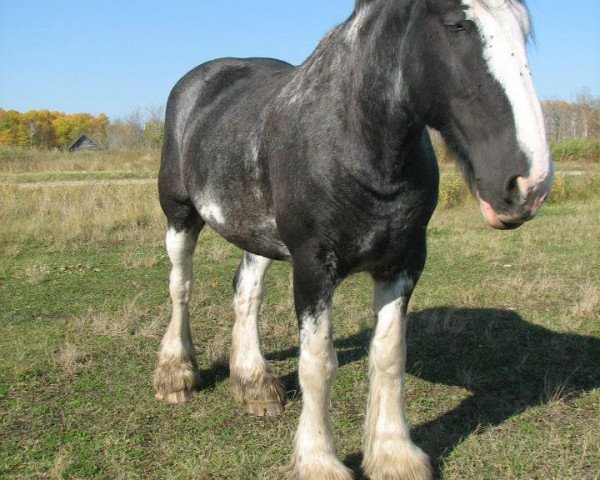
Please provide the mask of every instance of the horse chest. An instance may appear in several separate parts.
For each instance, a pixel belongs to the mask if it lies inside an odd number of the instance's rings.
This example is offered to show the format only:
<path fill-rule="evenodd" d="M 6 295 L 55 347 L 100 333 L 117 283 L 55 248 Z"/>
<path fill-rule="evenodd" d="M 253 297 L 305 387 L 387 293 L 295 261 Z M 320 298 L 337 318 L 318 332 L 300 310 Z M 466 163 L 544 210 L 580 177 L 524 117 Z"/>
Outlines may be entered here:
<path fill-rule="evenodd" d="M 339 245 L 339 256 L 347 272 L 366 271 L 377 271 L 382 268 L 397 267 L 403 266 L 411 261 L 411 256 L 421 257 L 421 248 L 424 238 L 427 220 L 423 219 L 416 221 L 410 213 L 401 212 L 395 215 L 374 217 L 371 222 L 363 225 L 356 225 L 346 230 L 341 238 L 352 239 Z"/>

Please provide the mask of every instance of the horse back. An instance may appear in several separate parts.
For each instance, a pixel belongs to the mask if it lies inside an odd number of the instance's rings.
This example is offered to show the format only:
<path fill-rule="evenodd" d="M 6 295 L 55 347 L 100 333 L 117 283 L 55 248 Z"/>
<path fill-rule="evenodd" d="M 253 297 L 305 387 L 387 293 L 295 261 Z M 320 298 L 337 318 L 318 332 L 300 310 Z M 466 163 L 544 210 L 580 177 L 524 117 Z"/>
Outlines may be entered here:
<path fill-rule="evenodd" d="M 249 83 L 261 84 L 271 74 L 293 68 L 289 63 L 273 59 L 246 59 L 224 58 L 207 62 L 194 68 L 182 77 L 173 88 L 168 99 L 165 117 L 165 139 L 160 167 L 170 170 L 175 166 L 171 163 L 181 163 L 181 156 L 184 152 L 184 147 L 192 142 L 194 133 L 218 114 L 226 111 L 224 103 L 233 101 L 235 97 L 232 93 L 237 93 Z"/>

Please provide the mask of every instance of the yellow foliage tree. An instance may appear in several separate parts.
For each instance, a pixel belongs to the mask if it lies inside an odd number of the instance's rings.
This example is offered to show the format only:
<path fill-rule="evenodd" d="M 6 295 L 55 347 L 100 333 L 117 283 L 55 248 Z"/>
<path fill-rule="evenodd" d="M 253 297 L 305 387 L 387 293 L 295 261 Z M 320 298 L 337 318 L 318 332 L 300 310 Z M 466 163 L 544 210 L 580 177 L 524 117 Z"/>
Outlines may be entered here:
<path fill-rule="evenodd" d="M 106 128 L 109 123 L 107 116 L 102 114 L 95 117 L 86 113 L 66 114 L 59 112 L 51 112 L 47 110 L 31 111 L 22 113 L 12 110 L 7 110 L 0 109 L 0 145 L 8 145 L 35 148 L 65 148 L 69 146 L 83 133 L 90 135 L 101 143 L 105 142 L 106 136 Z"/>

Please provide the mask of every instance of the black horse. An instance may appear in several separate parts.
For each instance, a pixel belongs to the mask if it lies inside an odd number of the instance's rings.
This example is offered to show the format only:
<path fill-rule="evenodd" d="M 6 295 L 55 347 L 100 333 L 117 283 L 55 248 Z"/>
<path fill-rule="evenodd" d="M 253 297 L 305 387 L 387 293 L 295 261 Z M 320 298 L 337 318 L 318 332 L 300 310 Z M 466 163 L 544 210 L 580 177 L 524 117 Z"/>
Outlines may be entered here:
<path fill-rule="evenodd" d="M 405 416 L 402 391 L 406 359 L 406 306 L 426 261 L 426 228 L 437 202 L 439 173 L 426 126 L 438 129 L 457 154 L 466 178 L 478 198 L 486 221 L 494 228 L 515 228 L 534 216 L 549 191 L 553 171 L 540 108 L 526 63 L 526 39 L 530 30 L 527 10 L 520 0 L 358 0 L 351 18 L 327 34 L 312 55 L 299 67 L 271 59 L 220 59 L 201 65 L 184 76 L 173 89 L 167 105 L 164 145 L 159 180 L 160 202 L 168 220 L 167 249 L 173 265 L 170 282 L 173 316 L 163 341 L 155 377 L 156 397 L 173 402 L 183 401 L 193 393 L 199 381 L 190 332 L 188 307 L 193 280 L 192 257 L 198 234 L 205 224 L 246 252 L 234 280 L 236 321 L 233 332 L 230 372 L 237 400 L 253 415 L 281 413 L 285 396 L 261 352 L 258 320 L 264 275 L 273 259 L 293 261 L 295 306 L 301 330 L 299 378 L 303 394 L 303 407 L 294 447 L 293 476 L 299 479 L 349 479 L 352 475 L 336 457 L 328 412 L 330 385 L 337 367 L 330 317 L 332 295 L 337 285 L 352 272 L 368 271 L 374 279 L 377 323 L 370 349 L 370 389 L 366 421 L 363 468 L 371 479 L 429 479 L 432 473 L 427 456 L 411 441 Z"/>

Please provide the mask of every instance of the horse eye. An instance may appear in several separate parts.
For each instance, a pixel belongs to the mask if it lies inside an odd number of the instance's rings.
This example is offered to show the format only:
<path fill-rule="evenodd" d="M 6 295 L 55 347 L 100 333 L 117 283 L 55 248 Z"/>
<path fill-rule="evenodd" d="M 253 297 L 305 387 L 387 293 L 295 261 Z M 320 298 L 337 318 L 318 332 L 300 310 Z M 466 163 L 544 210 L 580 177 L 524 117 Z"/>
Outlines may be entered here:
<path fill-rule="evenodd" d="M 463 24 L 459 23 L 455 24 L 447 24 L 445 25 L 447 29 L 451 32 L 455 33 L 456 32 L 460 32 L 465 31 L 465 27 Z"/>

